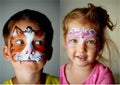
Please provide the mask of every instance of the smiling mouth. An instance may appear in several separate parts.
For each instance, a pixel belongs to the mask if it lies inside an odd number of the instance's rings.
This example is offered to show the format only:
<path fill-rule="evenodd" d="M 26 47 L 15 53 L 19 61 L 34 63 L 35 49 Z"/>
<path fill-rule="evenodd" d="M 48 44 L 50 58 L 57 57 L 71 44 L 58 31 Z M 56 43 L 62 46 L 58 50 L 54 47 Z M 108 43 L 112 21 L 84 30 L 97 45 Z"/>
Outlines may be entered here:
<path fill-rule="evenodd" d="M 88 58 L 86 56 L 76 56 L 80 61 L 84 61 Z"/>

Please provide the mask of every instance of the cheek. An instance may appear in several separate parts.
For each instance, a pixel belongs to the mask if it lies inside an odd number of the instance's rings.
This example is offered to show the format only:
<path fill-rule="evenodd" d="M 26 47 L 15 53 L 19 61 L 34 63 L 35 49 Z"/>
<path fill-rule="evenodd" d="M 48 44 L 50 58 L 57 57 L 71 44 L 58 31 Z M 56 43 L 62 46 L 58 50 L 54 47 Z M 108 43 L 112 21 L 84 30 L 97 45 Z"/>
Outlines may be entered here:
<path fill-rule="evenodd" d="M 19 52 L 20 52 L 25 48 L 25 44 L 23 45 L 19 45 L 15 43 L 14 39 L 12 39 L 10 43 L 11 48 L 10 46 L 11 54 L 14 55 Z"/>
<path fill-rule="evenodd" d="M 93 48 L 87 50 L 90 50 L 86 52 L 88 53 L 87 54 L 91 57 L 89 58 L 95 59 L 97 56 L 98 52 L 96 47 Z"/>
<path fill-rule="evenodd" d="M 65 45 L 67 49 L 71 48 L 71 46 L 70 39 L 67 39 L 65 43 Z"/>
<path fill-rule="evenodd" d="M 70 48 L 66 48 L 66 49 L 68 56 L 74 55 L 75 51 L 74 49 Z"/>
<path fill-rule="evenodd" d="M 86 50 L 89 52 L 94 52 L 92 53 L 96 52 L 97 49 L 95 45 L 95 47 L 88 47 L 90 46 L 86 47 Z"/>
<path fill-rule="evenodd" d="M 11 45 L 11 52 L 20 52 L 24 49 L 25 45 Z"/>
<path fill-rule="evenodd" d="M 98 52 L 99 50 L 99 49 L 98 45 L 95 45 L 93 49 L 94 52 Z"/>
<path fill-rule="evenodd" d="M 37 51 L 41 53 L 44 53 L 45 51 L 46 50 L 44 45 L 42 46 L 34 46 L 35 51 Z"/>
<path fill-rule="evenodd" d="M 24 46 L 15 46 L 15 45 L 11 47 L 11 57 L 17 58 L 15 57 L 17 53 L 21 52 L 24 48 Z"/>
<path fill-rule="evenodd" d="M 70 41 L 69 37 L 68 39 L 67 37 L 65 44 L 68 48 L 69 47 Z"/>

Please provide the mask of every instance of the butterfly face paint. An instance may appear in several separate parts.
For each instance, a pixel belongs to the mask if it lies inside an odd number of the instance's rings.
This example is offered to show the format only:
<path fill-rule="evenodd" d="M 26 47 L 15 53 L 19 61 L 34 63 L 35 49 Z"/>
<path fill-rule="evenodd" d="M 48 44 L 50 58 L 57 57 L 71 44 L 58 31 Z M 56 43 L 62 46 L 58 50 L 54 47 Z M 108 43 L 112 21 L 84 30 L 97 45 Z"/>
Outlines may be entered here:
<path fill-rule="evenodd" d="M 87 45 L 91 46 L 94 45 L 95 47 L 96 41 L 95 39 L 97 39 L 96 33 L 97 34 L 95 30 L 93 29 L 89 29 L 82 27 L 84 28 L 77 29 L 79 28 L 72 28 L 69 32 L 67 38 L 67 45 L 68 47 L 77 46 L 77 45 L 79 42 L 84 43 Z M 95 49 L 96 51 L 96 46 Z"/>
<path fill-rule="evenodd" d="M 26 61 L 30 61 L 37 62 L 41 61 L 41 60 L 44 55 L 44 49 L 45 51 L 44 43 L 45 37 L 45 33 L 40 31 L 41 30 L 36 31 L 32 29 L 33 28 L 29 26 L 24 30 L 26 31 L 21 30 L 20 28 L 16 26 L 15 29 L 15 31 L 13 33 L 13 37 L 11 41 L 12 42 L 11 45 L 11 50 L 12 56 L 16 56 L 16 59 L 13 60 L 17 61 L 21 61 L 19 62 Z M 33 39 L 36 37 L 37 37 L 37 39 Z"/>

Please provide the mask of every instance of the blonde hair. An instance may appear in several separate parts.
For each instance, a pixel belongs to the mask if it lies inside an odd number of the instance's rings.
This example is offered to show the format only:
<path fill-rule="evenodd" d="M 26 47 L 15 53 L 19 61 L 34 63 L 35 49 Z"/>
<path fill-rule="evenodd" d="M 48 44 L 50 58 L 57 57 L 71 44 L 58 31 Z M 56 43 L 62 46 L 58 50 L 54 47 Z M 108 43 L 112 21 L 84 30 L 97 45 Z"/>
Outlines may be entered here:
<path fill-rule="evenodd" d="M 109 36 L 106 31 L 107 28 L 112 31 L 113 31 L 115 25 L 114 25 L 110 19 L 108 13 L 107 15 L 107 11 L 100 6 L 97 6 L 99 7 L 92 5 L 94 4 L 89 3 L 88 6 L 88 7 L 81 8 L 77 8 L 68 13 L 65 17 L 62 24 L 63 26 L 63 30 L 64 40 L 66 40 L 66 36 L 68 32 L 70 22 L 72 22 L 74 20 L 78 21 L 80 23 L 90 23 L 92 25 L 93 29 L 95 29 L 96 30 L 99 44 L 99 55 L 98 53 L 99 58 L 103 58 L 102 55 L 103 51 L 106 45 L 109 53 L 110 59 L 111 57 L 111 50 L 110 46 L 112 46 L 109 44 L 113 44 L 111 45 L 116 48 Z M 110 42 L 112 43 L 109 43 Z"/>

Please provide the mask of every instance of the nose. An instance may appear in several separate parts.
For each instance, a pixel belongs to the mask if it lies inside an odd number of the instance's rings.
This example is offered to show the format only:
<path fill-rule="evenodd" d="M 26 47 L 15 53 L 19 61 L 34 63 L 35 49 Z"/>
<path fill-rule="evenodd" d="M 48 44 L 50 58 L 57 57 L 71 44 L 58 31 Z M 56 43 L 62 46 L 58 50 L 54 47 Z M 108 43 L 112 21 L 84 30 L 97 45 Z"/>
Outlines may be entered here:
<path fill-rule="evenodd" d="M 78 53 L 82 53 L 86 52 L 86 48 L 85 43 L 79 43 L 76 48 L 76 50 Z"/>
<path fill-rule="evenodd" d="M 35 51 L 32 49 L 28 49 L 26 52 L 26 54 L 30 54 L 34 55 Z"/>
<path fill-rule="evenodd" d="M 24 53 L 28 54 L 32 54 L 32 56 L 35 52 L 34 48 L 32 44 L 33 43 L 29 43 L 26 47 L 26 52 Z"/>

